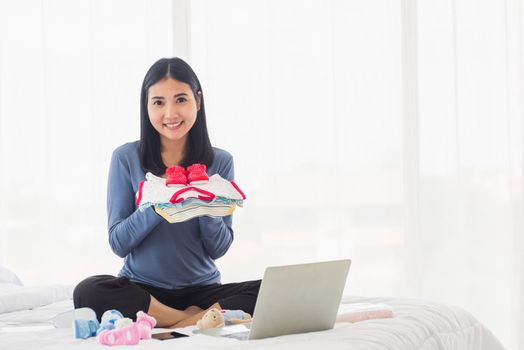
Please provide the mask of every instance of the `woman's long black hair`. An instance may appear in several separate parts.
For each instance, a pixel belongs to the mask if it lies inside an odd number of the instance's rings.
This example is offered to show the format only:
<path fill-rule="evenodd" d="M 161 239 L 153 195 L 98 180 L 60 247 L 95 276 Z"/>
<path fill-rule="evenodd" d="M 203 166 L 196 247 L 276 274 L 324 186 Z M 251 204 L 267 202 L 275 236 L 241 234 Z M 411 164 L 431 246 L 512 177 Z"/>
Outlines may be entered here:
<path fill-rule="evenodd" d="M 146 74 L 141 89 L 141 115 L 140 160 L 143 170 L 159 176 L 165 173 L 166 166 L 163 162 L 161 155 L 161 150 L 160 135 L 154 128 L 150 122 L 147 109 L 149 88 L 159 81 L 169 77 L 181 82 L 188 84 L 191 88 L 195 99 L 200 102 L 200 106 L 195 123 L 189 131 L 185 147 L 185 153 L 180 165 L 186 167 L 195 163 L 206 164 L 207 167 L 211 166 L 214 158 L 214 154 L 209 137 L 207 129 L 203 92 L 198 78 L 190 66 L 182 59 L 176 57 L 174 58 L 164 58 L 159 60 L 153 64 Z"/>

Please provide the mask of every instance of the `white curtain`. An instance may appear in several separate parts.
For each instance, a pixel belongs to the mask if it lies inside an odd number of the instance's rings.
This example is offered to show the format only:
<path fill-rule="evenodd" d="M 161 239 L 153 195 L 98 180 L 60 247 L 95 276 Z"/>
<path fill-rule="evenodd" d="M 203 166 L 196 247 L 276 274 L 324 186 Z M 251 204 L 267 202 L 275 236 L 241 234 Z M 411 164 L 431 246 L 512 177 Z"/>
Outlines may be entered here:
<path fill-rule="evenodd" d="M 522 278 L 522 206 L 523 132 L 522 10 L 520 1 L 452 1 L 378 0 L 366 1 L 202 1 L 191 1 L 191 61 L 203 81 L 213 143 L 229 150 L 235 155 L 237 182 L 244 187 L 248 197 L 245 207 L 235 214 L 236 242 L 230 253 L 219 261 L 226 281 L 259 277 L 267 265 L 348 257 L 353 259 L 346 294 L 427 298 L 462 306 L 484 323 L 511 349 L 524 348 L 524 343 L 518 338 L 523 329 Z"/>
<path fill-rule="evenodd" d="M 122 262 L 110 250 L 107 239 L 106 210 L 106 186 L 109 162 L 112 150 L 121 144 L 139 138 L 139 99 L 141 83 L 147 69 L 158 58 L 173 55 L 172 4 L 170 0 L 147 1 L 63 0 L 0 1 L 0 263 L 15 271 L 25 284 L 58 283 L 74 283 L 92 273 L 116 273 Z"/>
<path fill-rule="evenodd" d="M 225 282 L 261 278 L 265 266 L 348 257 L 353 261 L 345 293 L 351 295 L 417 297 L 463 306 L 490 328 L 508 349 L 524 348 L 524 292 L 522 203 L 523 129 L 522 5 L 520 0 L 400 0 L 357 0 L 159 1 L 24 0 L 0 4 L 0 263 L 14 270 L 26 284 L 71 283 L 94 273 L 116 273 L 122 263 L 108 247 L 105 211 L 105 192 L 110 153 L 117 145 L 139 138 L 139 87 L 146 70 L 157 58 L 178 55 L 189 60 L 202 81 L 212 142 L 235 155 L 236 181 L 247 194 L 246 206 L 235 213 L 235 242 L 226 256 L 218 261 Z"/>

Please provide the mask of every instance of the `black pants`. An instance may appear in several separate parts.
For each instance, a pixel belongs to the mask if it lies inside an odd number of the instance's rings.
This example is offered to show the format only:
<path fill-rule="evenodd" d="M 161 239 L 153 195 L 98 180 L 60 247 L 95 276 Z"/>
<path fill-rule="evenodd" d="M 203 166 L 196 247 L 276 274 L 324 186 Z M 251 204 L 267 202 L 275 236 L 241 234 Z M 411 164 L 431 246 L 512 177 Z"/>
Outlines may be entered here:
<path fill-rule="evenodd" d="M 94 310 L 99 320 L 106 310 L 115 309 L 121 312 L 124 316 L 135 320 L 137 312 L 141 310 L 147 313 L 150 303 L 150 295 L 163 304 L 176 309 L 183 310 L 192 305 L 205 309 L 218 302 L 223 309 L 239 309 L 252 315 L 254 310 L 260 286 L 260 280 L 237 283 L 196 286 L 173 290 L 160 288 L 134 282 L 125 277 L 116 277 L 109 275 L 97 275 L 85 279 L 76 286 L 73 295 L 74 304 L 75 308 L 88 307 Z"/>

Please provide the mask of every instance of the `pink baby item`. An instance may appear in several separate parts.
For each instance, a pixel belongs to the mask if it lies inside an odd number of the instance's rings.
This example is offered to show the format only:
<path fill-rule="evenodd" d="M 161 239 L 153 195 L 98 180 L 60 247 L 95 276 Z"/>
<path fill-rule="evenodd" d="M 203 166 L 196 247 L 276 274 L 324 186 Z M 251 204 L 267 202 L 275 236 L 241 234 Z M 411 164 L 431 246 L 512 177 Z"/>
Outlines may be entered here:
<path fill-rule="evenodd" d="M 134 322 L 133 324 L 126 326 L 122 328 L 117 328 L 110 330 L 103 330 L 98 336 L 98 342 L 103 345 L 107 345 L 111 346 L 116 345 L 135 345 L 139 343 L 140 338 L 139 331 L 136 324 Z"/>
<path fill-rule="evenodd" d="M 115 328 L 110 330 L 106 329 L 99 333 L 98 338 L 99 343 L 103 345 L 135 345 L 139 343 L 140 339 L 151 339 L 152 331 L 156 324 L 156 319 L 142 311 L 138 311 L 136 321 L 129 324 L 130 319 L 121 319 L 128 321 L 124 322 L 118 322 L 119 320 L 115 323 Z"/>
<path fill-rule="evenodd" d="M 151 339 L 152 331 L 156 324 L 156 319 L 150 316 L 144 312 L 140 310 L 137 314 L 137 316 L 136 323 L 135 323 L 138 330 L 140 339 Z"/>
<path fill-rule="evenodd" d="M 353 323 L 362 321 L 366 320 L 384 318 L 390 318 L 394 317 L 393 311 L 391 307 L 387 305 L 383 304 L 359 303 L 353 303 L 349 304 L 342 304 L 336 319 L 336 322 L 348 322 Z"/>
<path fill-rule="evenodd" d="M 166 186 L 183 186 L 187 185 L 187 181 L 186 172 L 184 168 L 180 166 L 174 166 L 166 169 L 167 178 L 166 181 Z"/>
<path fill-rule="evenodd" d="M 175 192 L 170 199 L 170 202 L 173 204 L 179 203 L 183 201 L 187 198 L 197 198 L 204 201 L 211 201 L 215 198 L 215 194 L 196 187 L 191 186 L 187 186 Z"/>
<path fill-rule="evenodd" d="M 209 180 L 209 176 L 206 172 L 206 165 L 204 164 L 194 164 L 188 167 L 187 168 L 187 180 L 189 184 L 200 184 L 205 183 Z"/>

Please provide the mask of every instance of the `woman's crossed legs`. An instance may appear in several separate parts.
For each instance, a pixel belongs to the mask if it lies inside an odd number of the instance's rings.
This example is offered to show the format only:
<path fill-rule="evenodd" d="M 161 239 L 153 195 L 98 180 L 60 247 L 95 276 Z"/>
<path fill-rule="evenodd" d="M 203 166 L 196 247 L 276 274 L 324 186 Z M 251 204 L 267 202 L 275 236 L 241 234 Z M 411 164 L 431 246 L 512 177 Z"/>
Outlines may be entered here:
<path fill-rule="evenodd" d="M 216 284 L 201 286 L 196 286 L 174 290 L 170 290 L 133 282 L 125 277 L 116 277 L 108 275 L 100 275 L 87 278 L 76 286 L 73 297 L 75 308 L 86 307 L 92 308 L 100 319 L 102 314 L 107 310 L 114 309 L 118 310 L 126 317 L 135 319 L 137 311 L 145 311 L 157 320 L 157 327 L 172 328 L 193 325 L 211 308 L 240 309 L 252 315 L 260 286 L 260 280 L 220 285 Z"/>

